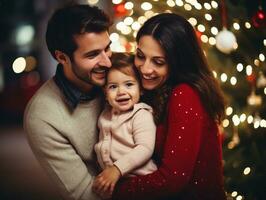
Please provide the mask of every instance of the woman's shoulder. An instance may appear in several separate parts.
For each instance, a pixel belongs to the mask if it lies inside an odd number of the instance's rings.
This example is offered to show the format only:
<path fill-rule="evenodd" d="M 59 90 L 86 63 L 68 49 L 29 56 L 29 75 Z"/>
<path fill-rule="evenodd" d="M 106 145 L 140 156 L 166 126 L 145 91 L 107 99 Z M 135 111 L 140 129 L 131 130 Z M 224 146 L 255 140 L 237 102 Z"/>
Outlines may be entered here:
<path fill-rule="evenodd" d="M 186 83 L 181 83 L 183 84 L 180 84 L 174 87 L 171 93 L 171 97 L 176 97 L 181 95 L 187 97 L 199 97 L 199 95 L 196 89 L 194 88 L 190 85 Z"/>

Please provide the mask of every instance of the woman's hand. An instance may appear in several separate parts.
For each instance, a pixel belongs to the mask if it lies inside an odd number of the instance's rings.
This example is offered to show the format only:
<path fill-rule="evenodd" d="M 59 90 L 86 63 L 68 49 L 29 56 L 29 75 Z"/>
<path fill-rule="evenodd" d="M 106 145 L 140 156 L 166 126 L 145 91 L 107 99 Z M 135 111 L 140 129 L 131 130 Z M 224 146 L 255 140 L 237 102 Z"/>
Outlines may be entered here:
<path fill-rule="evenodd" d="M 116 183 L 119 179 L 121 176 L 121 174 L 119 170 L 116 166 L 113 165 L 103 170 L 95 179 L 92 187 L 93 191 L 103 198 L 103 199 L 107 199 L 111 197 L 112 194 Z"/>

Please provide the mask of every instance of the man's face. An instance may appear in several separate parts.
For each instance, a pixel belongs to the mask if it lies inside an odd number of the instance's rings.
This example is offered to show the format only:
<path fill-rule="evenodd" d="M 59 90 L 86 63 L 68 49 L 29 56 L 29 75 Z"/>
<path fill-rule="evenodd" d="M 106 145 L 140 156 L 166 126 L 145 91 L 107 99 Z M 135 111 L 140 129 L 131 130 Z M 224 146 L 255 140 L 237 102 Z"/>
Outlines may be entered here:
<path fill-rule="evenodd" d="M 82 85 L 86 84 L 93 85 L 102 86 L 105 84 L 105 80 L 107 71 L 111 66 L 111 62 L 110 59 L 111 55 L 109 34 L 106 32 L 102 32 L 100 33 L 86 33 L 74 36 L 74 39 L 77 45 L 77 49 L 73 53 L 73 57 L 70 63 L 70 68 L 73 69 L 69 71 L 72 77 L 72 79 L 76 79 L 77 86 L 79 86 L 78 82 Z"/>

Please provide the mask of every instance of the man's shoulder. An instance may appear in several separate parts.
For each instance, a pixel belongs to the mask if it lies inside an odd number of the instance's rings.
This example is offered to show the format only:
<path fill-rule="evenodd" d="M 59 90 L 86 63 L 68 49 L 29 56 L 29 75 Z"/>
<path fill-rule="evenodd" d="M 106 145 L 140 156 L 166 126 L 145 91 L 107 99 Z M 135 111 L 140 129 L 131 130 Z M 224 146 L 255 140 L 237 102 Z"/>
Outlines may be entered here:
<path fill-rule="evenodd" d="M 37 111 L 42 110 L 50 110 L 49 107 L 52 110 L 55 105 L 61 98 L 62 100 L 62 95 L 60 90 L 55 83 L 53 79 L 54 78 L 51 78 L 42 85 L 36 92 L 33 96 L 28 103 L 26 108 L 25 113 Z"/>

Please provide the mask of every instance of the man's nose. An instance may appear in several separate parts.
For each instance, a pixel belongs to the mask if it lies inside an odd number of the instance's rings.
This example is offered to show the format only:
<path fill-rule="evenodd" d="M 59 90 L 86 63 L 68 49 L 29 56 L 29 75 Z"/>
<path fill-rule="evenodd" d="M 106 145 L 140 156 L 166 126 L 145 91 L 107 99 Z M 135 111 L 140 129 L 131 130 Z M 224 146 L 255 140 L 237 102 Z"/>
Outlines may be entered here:
<path fill-rule="evenodd" d="M 112 64 L 111 65 L 111 61 L 110 59 L 111 53 L 109 52 L 102 51 L 104 52 L 101 52 L 99 65 L 110 68 Z"/>

